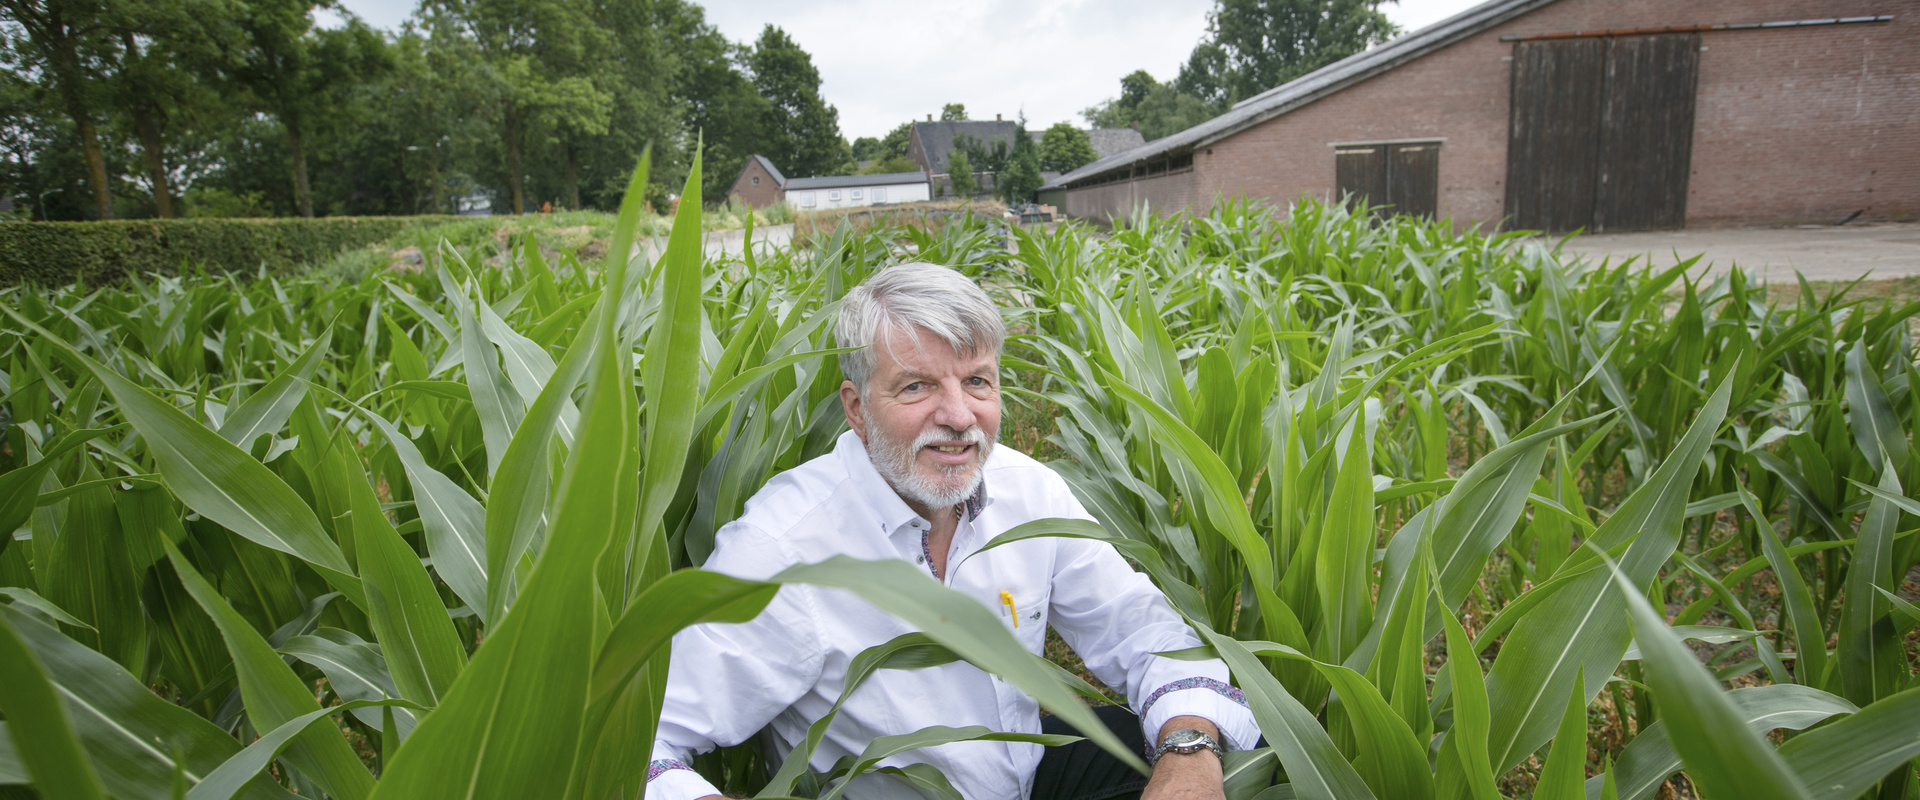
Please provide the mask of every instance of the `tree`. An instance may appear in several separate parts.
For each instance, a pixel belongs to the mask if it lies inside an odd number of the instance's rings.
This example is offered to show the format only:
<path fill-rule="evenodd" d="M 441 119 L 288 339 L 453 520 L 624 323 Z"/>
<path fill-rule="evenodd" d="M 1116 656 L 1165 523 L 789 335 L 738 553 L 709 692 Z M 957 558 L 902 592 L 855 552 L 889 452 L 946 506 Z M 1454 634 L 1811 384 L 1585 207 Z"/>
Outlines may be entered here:
<path fill-rule="evenodd" d="M 721 197 L 735 179 L 749 157 L 756 153 L 778 159 L 772 150 L 767 124 L 772 116 L 770 103 L 761 96 L 743 69 L 749 54 L 747 49 L 729 42 L 715 27 L 705 21 L 701 7 L 689 4 L 665 4 L 658 23 L 663 38 L 674 45 L 681 63 L 673 82 L 673 98 L 684 106 L 688 145 L 697 137 L 704 144 L 702 196 Z M 775 160 L 775 166 L 792 175 L 792 165 Z M 670 182 L 672 173 L 662 173 Z"/>
<path fill-rule="evenodd" d="M 1023 113 L 1018 120 L 1010 158 L 1006 171 L 999 177 L 998 187 L 1003 198 L 1011 205 L 1031 201 L 1042 183 L 1040 147 L 1036 145 L 1026 129 L 1026 121 Z M 1086 134 L 1080 133 L 1083 140 Z"/>
<path fill-rule="evenodd" d="M 970 198 L 976 193 L 977 187 L 973 172 L 973 168 L 969 162 L 966 153 L 962 150 L 956 149 L 950 154 L 949 165 L 950 184 L 953 195 L 960 198 Z"/>
<path fill-rule="evenodd" d="M 1098 152 L 1093 147 L 1087 132 L 1067 122 L 1059 122 L 1048 128 L 1043 135 L 1040 146 L 1039 163 L 1041 169 L 1063 173 L 1072 171 L 1099 158 Z"/>
<path fill-rule="evenodd" d="M 1151 141 L 1202 123 L 1224 111 L 1224 107 L 1209 105 L 1194 95 L 1182 92 L 1173 85 L 1159 82 L 1143 71 L 1138 71 L 1122 79 L 1122 95 L 1085 110 L 1082 114 L 1093 128 L 1113 128 L 1136 127 L 1145 139 Z"/>
<path fill-rule="evenodd" d="M 304 217 L 315 216 L 307 161 L 309 133 L 338 119 L 337 111 L 350 86 L 390 69 L 390 59 L 382 38 L 356 18 L 349 18 L 347 26 L 332 30 L 315 30 L 311 12 L 322 4 L 316 0 L 244 0 L 235 19 L 240 33 L 229 56 L 228 77 L 247 92 L 256 110 L 276 118 L 287 137 L 297 212 Z"/>
<path fill-rule="evenodd" d="M 1209 17 L 1209 34 L 1196 47 L 1175 82 L 1177 88 L 1216 106 L 1225 106 L 1287 82 L 1392 38 L 1399 31 L 1378 8 L 1383 0 L 1218 0 Z"/>
<path fill-rule="evenodd" d="M 880 153 L 881 143 L 879 139 L 872 137 L 858 137 L 852 142 L 851 149 L 853 158 L 857 161 L 872 161 L 877 160 Z"/>
<path fill-rule="evenodd" d="M 100 92 L 98 65 L 116 60 L 118 44 L 113 34 L 131 8 L 123 2 L 68 2 L 64 0 L 0 0 L 0 12 L 26 35 L 17 52 L 26 58 L 28 69 L 38 71 L 62 101 L 63 109 L 76 128 L 98 219 L 114 218 L 110 184 L 96 118 Z"/>
<path fill-rule="evenodd" d="M 884 158 L 874 161 L 870 166 L 860 170 L 858 174 L 890 174 L 921 171 L 920 166 L 915 162 L 902 156 L 889 155 Z"/>
<path fill-rule="evenodd" d="M 524 214 L 527 208 L 523 164 L 525 141 L 529 126 L 555 119 L 540 119 L 543 108 L 577 106 L 581 97 L 592 95 L 591 83 L 572 68 L 603 49 L 600 31 L 585 0 L 423 0 L 421 8 L 433 25 L 472 42 L 494 85 L 492 108 L 500 128 L 512 214 Z"/>
<path fill-rule="evenodd" d="M 779 27 L 767 24 L 748 57 L 755 89 L 768 103 L 763 129 L 766 133 L 766 154 L 789 176 L 831 175 L 843 170 L 852 162 L 851 149 L 839 133 L 837 110 L 822 99 L 819 93 L 820 77 L 808 54 Z"/>
<path fill-rule="evenodd" d="M 940 117 L 941 121 L 967 121 L 968 117 L 963 103 L 949 103 L 943 105 Z"/>
<path fill-rule="evenodd" d="M 903 159 L 907 158 L 913 122 L 903 122 L 890 131 L 887 135 L 880 140 L 880 158 L 898 157 Z"/>

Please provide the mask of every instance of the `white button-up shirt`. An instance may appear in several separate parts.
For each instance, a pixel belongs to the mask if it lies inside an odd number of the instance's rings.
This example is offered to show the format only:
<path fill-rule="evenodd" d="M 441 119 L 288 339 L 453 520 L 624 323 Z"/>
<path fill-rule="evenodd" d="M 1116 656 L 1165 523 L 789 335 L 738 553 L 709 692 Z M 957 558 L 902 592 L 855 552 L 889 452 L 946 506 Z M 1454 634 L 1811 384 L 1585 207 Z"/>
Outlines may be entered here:
<path fill-rule="evenodd" d="M 1195 715 L 1214 721 L 1232 747 L 1250 747 L 1259 737 L 1258 729 L 1222 662 L 1185 662 L 1151 655 L 1201 644 L 1146 576 L 1134 571 L 1110 544 L 1051 536 L 1008 544 L 966 560 L 996 536 L 1020 524 L 1043 518 L 1092 519 L 1060 476 L 1031 458 L 1000 445 L 987 459 L 982 492 L 968 504 L 951 543 L 944 584 L 995 610 L 1029 652 L 1042 654 L 1048 625 L 1055 627 L 1098 679 L 1124 691 L 1150 742 L 1172 716 Z M 851 660 L 864 650 L 916 629 L 846 590 L 787 584 L 760 616 L 747 623 L 694 625 L 674 636 L 668 684 L 648 779 L 649 800 L 685 800 L 719 793 L 688 766 L 692 754 L 746 741 L 770 725 L 777 754 L 784 757 L 839 697 Z M 789 566 L 845 555 L 864 560 L 905 559 L 935 580 L 925 542 L 930 523 L 916 514 L 876 472 L 859 437 L 843 433 L 834 451 L 777 476 L 747 502 L 743 516 L 722 528 L 705 568 L 746 579 L 764 579 Z M 871 740 L 937 725 L 1039 733 L 1039 706 L 1023 692 L 963 661 L 926 669 L 876 671 L 847 700 L 809 763 L 824 772 L 843 756 L 859 754 Z M 960 742 L 905 753 L 881 762 L 881 767 L 926 763 L 938 768 L 964 796 L 975 800 L 1027 798 L 1043 748 L 1026 743 Z M 918 797 L 907 784 L 884 774 L 867 774 L 848 787 L 849 798 Z"/>

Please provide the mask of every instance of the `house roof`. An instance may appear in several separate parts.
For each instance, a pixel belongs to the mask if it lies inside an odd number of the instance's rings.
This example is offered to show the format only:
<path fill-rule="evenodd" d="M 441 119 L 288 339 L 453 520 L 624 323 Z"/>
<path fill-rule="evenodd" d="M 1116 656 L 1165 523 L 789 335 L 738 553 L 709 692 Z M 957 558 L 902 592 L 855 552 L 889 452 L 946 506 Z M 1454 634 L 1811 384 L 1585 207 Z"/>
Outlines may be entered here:
<path fill-rule="evenodd" d="M 1448 46 L 1554 2 L 1550 0 L 1492 0 L 1380 46 L 1349 57 L 1290 82 L 1245 99 L 1217 117 L 1193 127 L 1098 160 L 1043 185 L 1042 189 L 1057 189 L 1139 163 L 1211 144 Z"/>
<path fill-rule="evenodd" d="M 944 174 L 947 170 L 950 156 L 957 136 L 964 135 L 984 142 L 1005 141 L 1011 147 L 1013 137 L 1018 129 L 1018 123 L 1010 121 L 939 121 L 939 122 L 913 122 L 913 131 L 919 138 L 923 149 L 926 153 L 931 171 L 937 174 Z"/>
<path fill-rule="evenodd" d="M 784 186 L 787 191 L 911 184 L 926 184 L 927 176 L 923 173 L 916 171 L 897 173 L 797 178 L 787 180 Z"/>
<path fill-rule="evenodd" d="M 758 162 L 773 178 L 777 185 L 784 185 L 787 180 L 780 171 L 770 160 L 765 157 L 758 154 L 753 154 L 750 159 Z"/>
<path fill-rule="evenodd" d="M 1098 155 L 1102 158 L 1119 154 L 1144 145 L 1145 141 L 1141 133 L 1135 128 L 1094 128 L 1088 132 L 1090 142 Z"/>

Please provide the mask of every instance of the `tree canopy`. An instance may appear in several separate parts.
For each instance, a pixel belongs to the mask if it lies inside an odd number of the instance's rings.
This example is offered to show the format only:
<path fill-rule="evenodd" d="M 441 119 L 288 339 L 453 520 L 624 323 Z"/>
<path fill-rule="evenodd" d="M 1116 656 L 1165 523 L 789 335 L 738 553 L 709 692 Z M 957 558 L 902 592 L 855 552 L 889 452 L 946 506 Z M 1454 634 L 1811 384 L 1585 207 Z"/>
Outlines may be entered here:
<path fill-rule="evenodd" d="M 1201 123 L 1220 114 L 1239 101 L 1275 87 L 1392 38 L 1399 31 L 1378 8 L 1384 0 L 1215 0 L 1207 31 L 1172 81 L 1163 83 L 1142 69 L 1121 78 L 1121 93 L 1082 112 L 1093 127 L 1136 127 L 1149 142 Z"/>
<path fill-rule="evenodd" d="M 1038 159 L 1039 167 L 1044 170 L 1063 173 L 1069 172 L 1097 159 L 1099 155 L 1092 145 L 1087 132 L 1067 122 L 1059 122 L 1048 128 L 1043 134 Z"/>
<path fill-rule="evenodd" d="M 329 0 L 0 0 L 0 196 L 14 200 L 13 217 L 57 220 L 126 217 L 447 213 L 463 209 L 614 208 L 642 148 L 653 144 L 656 202 L 682 180 L 694 146 L 705 146 L 704 200 L 718 201 L 750 154 L 765 154 L 791 176 L 851 173 L 855 163 L 810 55 L 784 31 L 770 26 L 751 42 L 730 42 L 690 0 L 425 0 L 397 31 L 374 30 Z M 905 134 L 874 141 L 882 156 L 905 155 Z M 341 21 L 321 25 L 323 8 Z"/>

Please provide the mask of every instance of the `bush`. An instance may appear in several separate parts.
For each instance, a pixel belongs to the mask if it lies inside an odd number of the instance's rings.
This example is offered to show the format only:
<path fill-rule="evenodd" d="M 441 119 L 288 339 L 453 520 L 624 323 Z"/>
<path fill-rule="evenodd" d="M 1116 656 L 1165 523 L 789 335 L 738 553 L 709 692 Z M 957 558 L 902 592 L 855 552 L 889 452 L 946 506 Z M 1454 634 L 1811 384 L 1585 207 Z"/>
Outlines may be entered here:
<path fill-rule="evenodd" d="M 64 285 L 78 281 L 93 285 L 118 282 L 127 276 L 153 272 L 175 274 L 186 263 L 214 272 L 251 271 L 264 265 L 276 271 L 323 263 L 343 251 L 388 239 L 414 227 L 443 224 L 459 218 L 443 216 L 371 217 L 248 219 L 189 219 L 80 222 L 16 222 L 0 224 L 0 284 Z"/>

